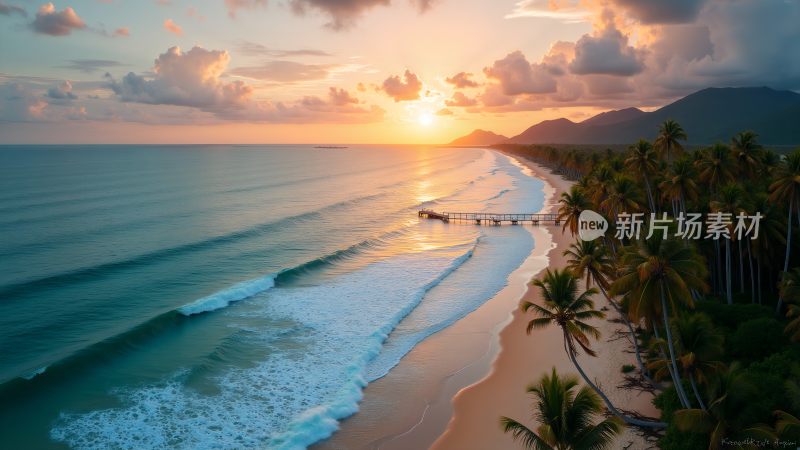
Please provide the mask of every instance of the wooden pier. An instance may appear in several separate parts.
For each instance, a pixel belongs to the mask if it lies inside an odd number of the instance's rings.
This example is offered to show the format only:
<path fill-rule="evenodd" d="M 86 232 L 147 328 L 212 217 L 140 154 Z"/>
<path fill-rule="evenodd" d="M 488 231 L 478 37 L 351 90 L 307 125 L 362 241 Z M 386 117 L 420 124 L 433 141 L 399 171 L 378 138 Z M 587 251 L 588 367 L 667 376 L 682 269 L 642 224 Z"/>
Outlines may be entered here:
<path fill-rule="evenodd" d="M 501 225 L 507 223 L 514 225 L 526 224 L 537 225 L 560 225 L 560 221 L 557 214 L 508 214 L 486 213 L 440 212 L 429 210 L 420 210 L 417 215 L 424 218 L 440 220 L 446 223 L 453 222 L 471 222 L 477 224 Z"/>

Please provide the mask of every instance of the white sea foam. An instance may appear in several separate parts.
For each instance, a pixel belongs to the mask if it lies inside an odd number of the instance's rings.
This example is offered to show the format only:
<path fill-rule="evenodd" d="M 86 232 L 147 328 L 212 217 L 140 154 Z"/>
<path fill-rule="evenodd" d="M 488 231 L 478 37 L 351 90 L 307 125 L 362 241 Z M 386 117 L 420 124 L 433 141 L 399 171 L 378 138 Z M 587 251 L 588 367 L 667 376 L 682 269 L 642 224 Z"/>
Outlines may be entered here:
<path fill-rule="evenodd" d="M 199 299 L 177 309 L 182 314 L 188 316 L 212 311 L 226 307 L 231 303 L 251 297 L 274 287 L 275 283 L 276 274 L 271 274 L 266 276 L 242 282 L 208 296 Z"/>
<path fill-rule="evenodd" d="M 202 394 L 186 386 L 182 374 L 163 384 L 119 392 L 123 407 L 85 413 L 63 414 L 51 433 L 53 438 L 80 449 L 110 448 L 166 448 L 219 449 L 248 448 L 303 449 L 337 430 L 339 420 L 356 412 L 365 382 L 365 367 L 378 353 L 391 330 L 418 305 L 428 291 L 438 284 L 472 256 L 474 244 L 405 255 L 378 262 L 319 286 L 271 289 L 255 298 L 244 307 L 227 312 L 234 327 L 237 318 L 258 314 L 295 323 L 303 327 L 304 333 L 289 340 L 284 339 L 269 357 L 255 367 L 232 369 L 214 381 L 219 391 L 213 395 Z M 261 338 L 267 339 L 274 330 L 262 330 Z"/>

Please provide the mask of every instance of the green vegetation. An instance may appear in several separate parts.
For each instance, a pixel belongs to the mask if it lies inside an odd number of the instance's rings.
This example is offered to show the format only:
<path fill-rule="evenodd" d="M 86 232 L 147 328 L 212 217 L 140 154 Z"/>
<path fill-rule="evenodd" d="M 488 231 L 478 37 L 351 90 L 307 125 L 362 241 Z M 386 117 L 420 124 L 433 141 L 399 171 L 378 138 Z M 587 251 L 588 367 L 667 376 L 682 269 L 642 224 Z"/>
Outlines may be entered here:
<path fill-rule="evenodd" d="M 576 378 L 570 376 L 560 377 L 554 367 L 550 375 L 545 374 L 536 385 L 529 386 L 527 391 L 535 396 L 536 404 L 533 414 L 540 424 L 536 431 L 531 430 L 521 423 L 508 417 L 502 417 L 501 422 L 504 432 L 512 434 L 515 440 L 521 441 L 526 449 L 589 450 L 599 450 L 611 448 L 614 437 L 622 432 L 622 423 L 616 418 L 609 418 L 593 425 L 593 421 L 602 411 L 602 404 L 600 398 L 588 388 L 584 387 L 576 391 L 578 383 Z"/>
<path fill-rule="evenodd" d="M 577 183 L 560 200 L 559 216 L 565 230 L 577 236 L 581 211 L 592 210 L 606 217 L 612 229 L 604 237 L 587 243 L 579 239 L 565 251 L 568 261 L 566 269 L 549 271 L 535 284 L 543 291 L 545 305 L 525 304 L 522 309 L 535 313 L 527 331 L 554 324 L 563 330 L 565 351 L 585 381 L 603 400 L 610 412 L 631 425 L 660 430 L 659 446 L 664 449 L 754 448 L 752 439 L 781 449 L 788 442 L 800 443 L 800 253 L 797 248 L 800 223 L 800 149 L 782 156 L 759 145 L 756 133 L 742 131 L 726 143 L 693 149 L 680 145 L 688 138 L 678 122 L 666 121 L 654 142 L 641 140 L 627 149 L 571 148 L 544 146 L 503 146 L 504 151 L 537 161 Z M 637 376 L 657 393 L 654 403 L 661 412 L 661 422 L 633 419 L 619 412 L 574 359 L 579 350 L 593 356 L 590 339 L 597 337 L 597 331 L 586 319 L 602 316 L 592 301 L 600 295 L 626 325 L 635 350 L 638 365 L 623 365 L 622 372 Z M 709 213 L 729 214 L 733 219 L 719 239 L 707 238 L 707 223 L 700 240 L 675 237 L 679 217 L 700 212 L 704 223 Z M 619 213 L 644 213 L 641 237 L 615 236 L 615 223 Z M 736 233 L 737 215 L 753 216 L 761 214 L 758 237 Z M 651 216 L 660 219 L 663 213 L 673 220 L 666 237 L 659 232 L 646 239 Z M 532 448 L 578 448 L 549 446 Z"/>

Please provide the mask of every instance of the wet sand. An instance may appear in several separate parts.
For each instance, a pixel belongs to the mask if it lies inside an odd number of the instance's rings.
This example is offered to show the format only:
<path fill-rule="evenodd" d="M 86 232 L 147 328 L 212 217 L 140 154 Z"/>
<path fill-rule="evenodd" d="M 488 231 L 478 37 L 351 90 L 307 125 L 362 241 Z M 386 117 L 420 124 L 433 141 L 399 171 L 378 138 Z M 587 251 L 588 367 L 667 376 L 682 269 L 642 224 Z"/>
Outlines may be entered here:
<path fill-rule="evenodd" d="M 524 330 L 531 316 L 521 313 L 518 307 L 521 301 L 540 301 L 538 289 L 527 289 L 532 277 L 541 275 L 546 267 L 559 268 L 565 265 L 564 251 L 574 239 L 556 226 L 531 227 L 536 246 L 523 265 L 510 275 L 508 285 L 493 298 L 469 315 L 419 344 L 386 376 L 368 385 L 358 413 L 342 422 L 340 432 L 311 448 L 321 449 L 474 450 L 512 449 L 521 447 L 501 430 L 499 420 L 502 415 L 509 416 L 535 427 L 531 418 L 531 400 L 524 390 L 553 366 L 561 373 L 578 374 L 563 350 L 561 333 L 557 328 L 537 330 L 528 336 Z M 628 341 L 616 333 L 622 326 L 610 320 L 599 320 L 594 324 L 600 328 L 603 337 L 593 345 L 599 357 L 580 356 L 578 360 L 618 407 L 654 417 L 658 412 L 651 404 L 652 394 L 636 390 L 617 389 L 625 382 L 620 366 L 635 363 Z M 533 162 L 520 160 L 537 177 L 545 181 L 545 201 L 541 213 L 556 212 L 558 198 L 572 183 Z M 631 430 L 627 430 L 614 447 L 636 449 L 655 447 Z M 600 296 L 594 299 L 598 308 L 605 306 L 605 300 Z M 609 308 L 607 319 L 614 319 L 614 311 Z"/>

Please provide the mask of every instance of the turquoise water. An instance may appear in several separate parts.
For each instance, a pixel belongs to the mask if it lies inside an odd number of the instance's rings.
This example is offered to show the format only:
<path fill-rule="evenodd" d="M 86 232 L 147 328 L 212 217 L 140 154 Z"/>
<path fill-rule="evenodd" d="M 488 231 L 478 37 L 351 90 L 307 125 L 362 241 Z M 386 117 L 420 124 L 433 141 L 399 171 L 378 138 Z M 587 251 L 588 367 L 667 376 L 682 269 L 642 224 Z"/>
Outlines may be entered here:
<path fill-rule="evenodd" d="M 303 448 L 334 433 L 339 420 L 357 411 L 362 387 L 385 374 L 417 343 L 478 307 L 505 285 L 507 275 L 522 263 L 535 245 L 530 233 L 522 227 L 477 227 L 417 219 L 416 210 L 534 212 L 543 206 L 542 182 L 526 176 L 513 160 L 488 150 L 358 146 L 347 149 L 317 149 L 307 146 L 165 146 L 0 147 L 0 422 L 2 445 L 17 448 Z"/>

